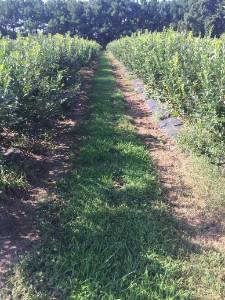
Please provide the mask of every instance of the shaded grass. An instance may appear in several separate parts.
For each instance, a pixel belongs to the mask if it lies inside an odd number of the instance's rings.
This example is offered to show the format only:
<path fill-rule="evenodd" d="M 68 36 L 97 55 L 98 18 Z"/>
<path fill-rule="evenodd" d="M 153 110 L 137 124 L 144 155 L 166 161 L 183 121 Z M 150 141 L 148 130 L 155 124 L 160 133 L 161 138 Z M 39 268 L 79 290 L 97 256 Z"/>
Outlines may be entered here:
<path fill-rule="evenodd" d="M 180 146 L 183 151 L 187 151 L 195 155 L 199 155 L 204 156 L 208 159 L 210 163 L 224 167 L 225 165 L 225 140 L 221 139 L 220 135 L 210 131 L 208 128 L 204 128 L 203 122 L 204 121 L 200 120 L 194 124 L 188 124 L 180 133 L 178 137 L 178 142 Z"/>
<path fill-rule="evenodd" d="M 192 188 L 192 193 L 196 199 L 199 199 L 202 203 L 201 213 L 207 217 L 211 216 L 215 222 L 224 222 L 225 212 L 225 176 L 222 172 L 221 168 L 216 165 L 211 164 L 211 161 L 207 157 L 203 155 L 199 155 L 192 153 L 193 154 L 184 155 L 183 160 L 183 168 L 185 169 L 183 173 Z"/>
<path fill-rule="evenodd" d="M 0 202 L 4 200 L 5 201 L 7 201 L 7 193 L 10 191 L 21 189 L 23 190 L 24 189 L 28 188 L 29 185 L 25 177 L 21 171 L 17 168 L 10 168 L 1 163 L 1 160 L 0 162 Z"/>
<path fill-rule="evenodd" d="M 178 145 L 182 152 L 186 153 L 187 157 L 182 160 L 185 161 L 185 170 L 184 174 L 191 185 L 196 198 L 202 199 L 204 203 L 204 214 L 210 214 L 214 217 L 216 221 L 224 220 L 225 212 L 225 166 L 224 162 L 225 152 L 224 141 L 221 142 L 213 140 L 213 135 L 209 133 L 206 129 L 203 130 L 199 124 L 195 124 L 195 126 L 187 126 L 181 131 L 178 137 Z M 221 159 L 212 159 L 216 157 Z M 204 152 L 199 150 L 204 149 Z"/>
<path fill-rule="evenodd" d="M 11 285 L 14 299 L 156 299 L 188 299 L 194 297 L 192 291 L 196 292 L 198 284 L 218 295 L 221 293 L 221 285 L 213 274 L 208 281 L 209 267 L 220 268 L 221 256 L 210 264 L 206 263 L 203 271 L 199 262 L 204 259 L 204 253 L 188 242 L 184 232 L 178 229 L 178 225 L 165 204 L 160 200 L 161 194 L 154 166 L 142 142 L 138 137 L 125 112 L 123 98 L 117 87 L 108 60 L 103 56 L 93 82 L 93 86 L 89 95 L 90 117 L 83 126 L 82 131 L 86 137 L 80 147 L 79 156 L 72 154 L 74 169 L 59 185 L 58 190 L 62 199 L 62 204 L 45 203 L 40 211 L 40 221 L 42 228 L 42 244 L 27 256 L 18 266 Z"/>

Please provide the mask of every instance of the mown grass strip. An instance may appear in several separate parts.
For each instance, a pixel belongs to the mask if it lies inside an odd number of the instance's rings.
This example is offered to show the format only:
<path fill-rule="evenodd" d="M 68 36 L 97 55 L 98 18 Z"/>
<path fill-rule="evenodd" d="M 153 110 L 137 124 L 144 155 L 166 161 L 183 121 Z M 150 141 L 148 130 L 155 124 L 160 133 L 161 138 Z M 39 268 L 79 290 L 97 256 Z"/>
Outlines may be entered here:
<path fill-rule="evenodd" d="M 183 273 L 185 260 L 189 254 L 195 255 L 195 248 L 184 240 L 183 233 L 177 230 L 176 221 L 169 212 L 165 204 L 160 201 L 161 194 L 153 164 L 145 147 L 137 135 L 125 111 L 122 94 L 117 87 L 109 61 L 103 56 L 93 82 L 93 86 L 89 96 L 90 116 L 82 129 L 86 136 L 80 148 L 79 156 L 73 156 L 74 168 L 70 175 L 58 186 L 65 204 L 61 207 L 50 205 L 46 205 L 42 224 L 43 242 L 39 249 L 24 260 L 19 267 L 17 273 L 14 277 L 14 299 L 21 293 L 24 299 L 158 299 L 188 299 L 190 295 L 185 286 Z M 198 264 L 197 257 L 194 263 Z"/>

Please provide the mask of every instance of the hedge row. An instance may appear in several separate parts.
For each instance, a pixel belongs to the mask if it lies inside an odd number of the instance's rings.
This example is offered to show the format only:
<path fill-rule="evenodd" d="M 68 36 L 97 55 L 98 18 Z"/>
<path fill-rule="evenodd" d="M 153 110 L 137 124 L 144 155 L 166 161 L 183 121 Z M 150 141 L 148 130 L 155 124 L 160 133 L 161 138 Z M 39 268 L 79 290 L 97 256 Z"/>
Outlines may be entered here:
<path fill-rule="evenodd" d="M 225 38 L 224 36 L 219 39 L 203 38 L 199 38 L 193 37 L 191 33 L 185 34 L 169 31 L 165 31 L 161 33 L 151 33 L 147 32 L 134 34 L 130 37 L 124 37 L 109 44 L 108 49 L 131 70 L 138 76 L 143 79 L 149 94 L 163 102 L 167 102 L 172 109 L 174 113 L 178 114 L 185 118 L 189 124 L 188 133 L 183 133 L 182 141 L 196 151 L 207 154 L 215 161 L 220 162 L 224 162 L 225 154 Z"/>
<path fill-rule="evenodd" d="M 62 111 L 64 107 L 69 105 L 80 83 L 79 76 L 79 72 L 82 67 L 87 65 L 99 51 L 100 47 L 96 42 L 83 39 L 82 38 L 58 35 L 50 36 L 41 35 L 24 37 L 19 37 L 15 40 L 4 38 L 0 38 L 0 121 L 1 127 L 10 127 L 34 128 L 45 122 Z"/>

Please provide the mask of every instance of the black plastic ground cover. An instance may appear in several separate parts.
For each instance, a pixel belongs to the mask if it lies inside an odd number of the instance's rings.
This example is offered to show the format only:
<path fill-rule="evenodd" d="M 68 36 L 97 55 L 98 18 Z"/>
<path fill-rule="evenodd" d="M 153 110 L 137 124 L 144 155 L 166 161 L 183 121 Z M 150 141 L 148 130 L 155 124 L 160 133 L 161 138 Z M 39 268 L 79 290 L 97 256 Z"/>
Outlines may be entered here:
<path fill-rule="evenodd" d="M 161 104 L 160 102 L 153 99 L 149 99 L 147 94 L 145 90 L 144 83 L 139 79 L 133 79 L 132 83 L 134 87 L 135 91 L 142 95 L 143 98 L 147 103 L 151 117 L 153 117 L 157 127 L 160 128 L 164 129 L 167 135 L 172 138 L 176 138 L 179 132 L 184 125 L 181 119 L 179 118 L 172 117 L 170 111 Z"/>

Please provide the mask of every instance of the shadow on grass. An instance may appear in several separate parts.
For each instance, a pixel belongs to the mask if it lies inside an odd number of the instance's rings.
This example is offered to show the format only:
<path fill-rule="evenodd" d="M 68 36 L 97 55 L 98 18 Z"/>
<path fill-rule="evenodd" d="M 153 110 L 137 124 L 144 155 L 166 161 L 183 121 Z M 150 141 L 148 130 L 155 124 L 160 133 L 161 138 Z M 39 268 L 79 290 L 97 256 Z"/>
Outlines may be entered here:
<path fill-rule="evenodd" d="M 170 213 L 164 203 L 160 200 L 161 194 L 153 164 L 145 147 L 135 132 L 124 110 L 123 97 L 116 87 L 109 62 L 103 57 L 96 75 L 93 81 L 93 86 L 89 96 L 90 110 L 90 117 L 85 126 L 88 138 L 82 144 L 79 157 L 74 158 L 74 169 L 59 185 L 59 192 L 63 200 L 63 205 L 48 203 L 43 204 L 40 215 L 40 220 L 42 231 L 42 244 L 23 260 L 20 266 L 19 280 L 15 281 L 14 285 L 18 284 L 17 289 L 25 291 L 29 295 L 28 299 L 187 299 L 190 295 L 186 290 L 181 269 L 182 260 L 190 253 L 201 251 L 185 241 L 185 233 L 178 230 L 177 222 Z"/>

